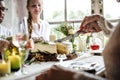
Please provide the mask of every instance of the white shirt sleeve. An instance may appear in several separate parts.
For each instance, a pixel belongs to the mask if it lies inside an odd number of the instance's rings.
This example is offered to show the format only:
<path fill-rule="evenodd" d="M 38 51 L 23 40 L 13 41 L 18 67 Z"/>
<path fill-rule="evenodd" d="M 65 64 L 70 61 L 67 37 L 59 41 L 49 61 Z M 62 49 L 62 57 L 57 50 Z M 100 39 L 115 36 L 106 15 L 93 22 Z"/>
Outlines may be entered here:
<path fill-rule="evenodd" d="M 1 25 L 0 26 L 0 38 L 3 38 L 1 37 L 6 38 L 11 36 L 11 31 L 5 27 Z"/>

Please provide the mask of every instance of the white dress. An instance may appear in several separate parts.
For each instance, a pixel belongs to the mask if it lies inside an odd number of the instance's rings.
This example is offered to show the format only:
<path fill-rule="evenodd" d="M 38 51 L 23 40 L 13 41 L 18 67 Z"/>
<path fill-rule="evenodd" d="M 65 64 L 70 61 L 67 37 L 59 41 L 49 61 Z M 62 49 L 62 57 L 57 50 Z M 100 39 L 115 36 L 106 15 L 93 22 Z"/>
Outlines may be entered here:
<path fill-rule="evenodd" d="M 38 24 L 32 22 L 33 29 L 32 32 L 31 37 L 39 37 L 37 38 L 42 37 L 45 41 L 49 41 L 50 31 L 51 33 L 51 31 L 49 23 L 43 20 L 40 20 L 39 23 L 40 27 L 39 29 Z M 25 31 L 25 32 L 29 34 L 28 31 L 28 27 L 27 20 L 25 17 L 22 22 L 20 24 L 25 26 L 18 26 Z"/>

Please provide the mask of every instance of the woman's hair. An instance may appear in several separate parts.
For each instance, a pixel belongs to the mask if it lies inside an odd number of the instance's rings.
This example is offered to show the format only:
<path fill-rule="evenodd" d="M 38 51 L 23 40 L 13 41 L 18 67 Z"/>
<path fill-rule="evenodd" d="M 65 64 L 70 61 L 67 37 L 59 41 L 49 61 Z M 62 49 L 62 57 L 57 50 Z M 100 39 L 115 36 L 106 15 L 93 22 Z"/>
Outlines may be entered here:
<path fill-rule="evenodd" d="M 28 21 L 28 26 L 29 38 L 31 38 L 32 30 L 33 30 L 32 21 L 32 17 L 30 12 L 28 10 L 28 16 L 27 23 Z M 26 7 L 28 8 L 31 0 L 27 0 L 27 6 Z"/>
<path fill-rule="evenodd" d="M 28 26 L 29 38 L 31 38 L 32 30 L 33 30 L 32 21 L 32 17 L 30 12 L 28 11 L 28 16 L 27 23 L 28 21 Z M 28 8 L 31 0 L 27 0 L 27 6 L 26 6 L 28 10 Z M 41 3 L 43 3 L 43 0 L 41 0 Z"/>
<path fill-rule="evenodd" d="M 28 16 L 27 23 L 28 21 L 28 26 L 29 38 L 31 38 L 32 30 L 33 30 L 32 21 L 32 17 L 30 13 L 31 12 L 28 12 Z"/>

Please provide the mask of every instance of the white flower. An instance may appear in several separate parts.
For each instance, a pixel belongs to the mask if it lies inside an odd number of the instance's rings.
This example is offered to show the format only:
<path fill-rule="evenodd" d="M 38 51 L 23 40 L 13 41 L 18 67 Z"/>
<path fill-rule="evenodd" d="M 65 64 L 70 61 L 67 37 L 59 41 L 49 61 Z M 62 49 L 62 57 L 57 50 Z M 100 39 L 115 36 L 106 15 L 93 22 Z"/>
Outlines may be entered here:
<path fill-rule="evenodd" d="M 71 29 L 67 32 L 70 34 L 74 34 L 76 32 L 72 29 Z"/>

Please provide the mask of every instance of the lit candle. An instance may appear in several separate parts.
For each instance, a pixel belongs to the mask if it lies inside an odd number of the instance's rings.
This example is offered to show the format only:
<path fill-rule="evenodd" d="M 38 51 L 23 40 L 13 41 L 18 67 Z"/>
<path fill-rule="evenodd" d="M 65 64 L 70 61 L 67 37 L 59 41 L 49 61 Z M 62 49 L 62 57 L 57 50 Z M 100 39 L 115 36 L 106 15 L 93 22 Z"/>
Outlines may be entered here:
<path fill-rule="evenodd" d="M 19 71 L 21 60 L 20 56 L 15 54 L 15 52 L 13 52 L 11 56 L 8 57 L 9 61 L 10 59 L 11 66 L 11 70 L 17 71 L 18 69 Z"/>
<path fill-rule="evenodd" d="M 10 61 L 8 61 L 0 60 L 0 75 L 2 75 L 9 74 L 11 71 Z"/>

